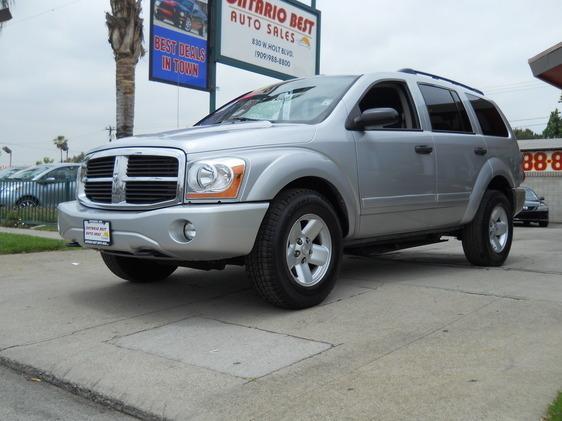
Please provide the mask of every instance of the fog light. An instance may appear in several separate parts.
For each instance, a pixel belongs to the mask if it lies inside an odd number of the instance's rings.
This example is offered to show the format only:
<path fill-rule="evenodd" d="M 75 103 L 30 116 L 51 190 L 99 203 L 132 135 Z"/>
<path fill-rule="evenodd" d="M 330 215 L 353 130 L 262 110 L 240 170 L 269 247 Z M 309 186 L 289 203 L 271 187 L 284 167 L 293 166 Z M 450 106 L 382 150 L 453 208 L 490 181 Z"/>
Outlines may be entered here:
<path fill-rule="evenodd" d="M 196 230 L 194 226 L 191 222 L 190 223 L 189 221 L 185 223 L 184 228 L 184 234 L 185 238 L 189 241 L 192 241 L 196 236 Z"/>

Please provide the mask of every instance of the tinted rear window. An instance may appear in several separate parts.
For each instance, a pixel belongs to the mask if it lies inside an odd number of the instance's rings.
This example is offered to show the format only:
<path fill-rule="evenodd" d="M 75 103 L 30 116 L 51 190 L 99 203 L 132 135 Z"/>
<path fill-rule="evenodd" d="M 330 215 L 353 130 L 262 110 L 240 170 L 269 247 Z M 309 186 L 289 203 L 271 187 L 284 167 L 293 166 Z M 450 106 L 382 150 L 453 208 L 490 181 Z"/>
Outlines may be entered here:
<path fill-rule="evenodd" d="M 485 135 L 503 137 L 509 137 L 508 131 L 496 107 L 490 102 L 473 95 L 467 94 L 467 96 L 475 112 L 483 133 Z"/>
<path fill-rule="evenodd" d="M 429 85 L 421 84 L 419 86 L 428 110 L 433 131 L 440 131 L 469 133 L 473 132 L 465 109 L 457 93 L 447 89 Z"/>

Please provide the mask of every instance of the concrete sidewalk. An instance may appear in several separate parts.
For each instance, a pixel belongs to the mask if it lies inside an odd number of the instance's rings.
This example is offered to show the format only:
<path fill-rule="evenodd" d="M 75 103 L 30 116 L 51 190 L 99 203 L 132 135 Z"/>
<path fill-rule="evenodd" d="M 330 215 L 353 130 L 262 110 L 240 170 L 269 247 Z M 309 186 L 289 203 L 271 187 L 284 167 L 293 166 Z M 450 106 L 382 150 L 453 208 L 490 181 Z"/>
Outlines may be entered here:
<path fill-rule="evenodd" d="M 164 283 L 148 285 L 131 285 L 116 279 L 104 268 L 97 253 L 85 251 L 0 257 L 0 360 L 4 365 L 39 376 L 69 390 L 145 419 L 313 419 L 520 420 L 539 419 L 562 385 L 562 241 L 562 229 L 517 228 L 513 252 L 505 268 L 479 269 L 468 266 L 456 241 L 395 253 L 378 258 L 346 258 L 338 285 L 325 304 L 305 311 L 282 311 L 263 303 L 252 291 L 243 269 L 235 268 L 220 272 L 203 272 L 181 269 Z"/>

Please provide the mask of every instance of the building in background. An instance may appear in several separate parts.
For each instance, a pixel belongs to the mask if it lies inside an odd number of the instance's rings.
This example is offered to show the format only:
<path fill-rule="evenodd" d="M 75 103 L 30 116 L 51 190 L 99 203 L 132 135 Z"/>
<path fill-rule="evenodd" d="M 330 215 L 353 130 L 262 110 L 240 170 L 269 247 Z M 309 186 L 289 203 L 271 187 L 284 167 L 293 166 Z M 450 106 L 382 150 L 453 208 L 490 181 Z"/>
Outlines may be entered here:
<path fill-rule="evenodd" d="M 562 222 L 562 139 L 539 139 L 519 141 L 520 148 L 524 155 L 524 169 L 527 177 L 525 184 L 535 189 L 538 194 L 545 197 L 550 209 L 550 221 L 555 222 Z M 562 90 L 562 42 L 529 59 L 529 64 L 535 77 Z"/>
<path fill-rule="evenodd" d="M 523 184 L 530 187 L 537 192 L 538 196 L 544 196 L 550 210 L 550 221 L 555 222 L 562 223 L 562 139 L 534 139 L 532 140 L 518 140 L 519 147 L 523 155 L 523 166 L 526 176 L 526 178 Z"/>

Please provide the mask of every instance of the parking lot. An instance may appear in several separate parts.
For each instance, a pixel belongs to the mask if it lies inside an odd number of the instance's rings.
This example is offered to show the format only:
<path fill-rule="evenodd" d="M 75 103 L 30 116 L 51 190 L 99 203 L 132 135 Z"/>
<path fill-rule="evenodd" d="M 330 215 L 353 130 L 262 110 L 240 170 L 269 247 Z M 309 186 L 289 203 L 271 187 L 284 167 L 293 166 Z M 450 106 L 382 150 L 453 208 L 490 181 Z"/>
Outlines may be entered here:
<path fill-rule="evenodd" d="M 546 228 L 516 228 L 512 253 L 504 268 L 483 269 L 468 266 L 457 240 L 371 258 L 346 257 L 336 289 L 323 305 L 304 311 L 284 311 L 267 305 L 253 292 L 241 267 L 219 272 L 203 272 L 181 269 L 162 284 L 130 285 L 109 274 L 96 252 L 82 250 L 0 257 L 0 361 L 13 369 L 42 378 L 68 390 L 145 419 L 325 419 L 538 420 L 562 385 L 562 241 L 562 225 Z"/>

